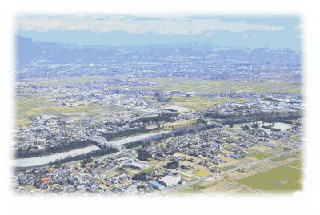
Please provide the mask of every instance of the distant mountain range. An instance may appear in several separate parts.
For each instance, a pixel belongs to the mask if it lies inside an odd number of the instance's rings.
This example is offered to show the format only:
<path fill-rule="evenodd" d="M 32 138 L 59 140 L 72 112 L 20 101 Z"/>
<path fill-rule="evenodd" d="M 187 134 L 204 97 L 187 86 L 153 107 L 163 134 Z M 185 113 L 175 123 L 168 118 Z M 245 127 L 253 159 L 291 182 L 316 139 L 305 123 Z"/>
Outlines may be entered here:
<path fill-rule="evenodd" d="M 175 56 L 196 58 L 200 58 L 204 60 L 212 60 L 212 55 L 216 61 L 223 61 L 227 60 L 235 62 L 244 62 L 256 64 L 271 64 L 284 62 L 290 64 L 301 64 L 301 52 L 295 52 L 289 49 L 285 49 L 271 50 L 267 48 L 251 49 L 244 47 L 223 47 L 208 43 L 193 42 L 182 44 L 177 43 L 169 45 L 167 44 L 161 45 L 157 44 L 141 46 L 115 46 L 95 45 L 81 46 L 73 44 L 69 44 L 46 42 L 36 42 L 31 39 L 16 35 L 16 43 L 15 50 L 17 63 L 22 64 L 28 64 L 32 62 L 40 62 L 48 64 L 64 64 L 77 63 L 81 60 L 81 63 L 92 63 L 114 58 L 115 60 L 120 59 L 119 63 L 137 61 L 143 61 L 162 62 L 164 58 Z"/>

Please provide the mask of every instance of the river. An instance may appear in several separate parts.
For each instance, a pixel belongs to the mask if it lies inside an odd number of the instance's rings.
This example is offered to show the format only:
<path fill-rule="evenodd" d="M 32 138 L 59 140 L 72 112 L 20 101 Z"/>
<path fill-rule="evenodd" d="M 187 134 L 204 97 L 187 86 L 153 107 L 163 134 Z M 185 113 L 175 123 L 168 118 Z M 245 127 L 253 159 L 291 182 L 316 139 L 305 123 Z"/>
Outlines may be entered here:
<path fill-rule="evenodd" d="M 99 147 L 95 145 L 91 145 L 93 146 L 88 146 L 84 148 L 78 149 L 74 149 L 70 151 L 66 152 L 58 153 L 50 155 L 39 157 L 34 157 L 18 159 L 13 160 L 13 166 L 18 167 L 27 167 L 43 165 L 48 164 L 51 162 L 53 162 L 58 159 L 62 159 L 67 157 L 69 156 L 73 157 L 77 155 L 88 153 L 92 151 L 100 149 L 99 148 Z M 111 141 L 107 143 L 111 145 L 116 147 L 127 143 L 144 139 L 164 133 L 167 133 L 171 131 L 164 131 L 164 132 L 145 134 L 143 134 L 136 136 L 124 138 L 116 141 Z"/>

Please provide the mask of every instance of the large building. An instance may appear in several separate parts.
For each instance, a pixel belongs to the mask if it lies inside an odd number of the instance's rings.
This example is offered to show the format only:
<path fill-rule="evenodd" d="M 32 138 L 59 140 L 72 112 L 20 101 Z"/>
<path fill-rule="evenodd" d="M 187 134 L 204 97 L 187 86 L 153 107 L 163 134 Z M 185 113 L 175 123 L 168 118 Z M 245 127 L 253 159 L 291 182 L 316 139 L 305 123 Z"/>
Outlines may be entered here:
<path fill-rule="evenodd" d="M 168 175 L 163 177 L 158 181 L 168 187 L 174 186 L 178 184 L 181 179 L 182 178 L 178 175 Z"/>

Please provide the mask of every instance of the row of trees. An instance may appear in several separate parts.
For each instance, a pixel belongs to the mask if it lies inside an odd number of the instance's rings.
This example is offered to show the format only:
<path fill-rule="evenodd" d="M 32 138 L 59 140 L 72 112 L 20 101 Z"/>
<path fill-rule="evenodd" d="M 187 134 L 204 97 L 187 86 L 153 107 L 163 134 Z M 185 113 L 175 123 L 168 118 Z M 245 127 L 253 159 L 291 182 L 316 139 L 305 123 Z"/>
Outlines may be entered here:
<path fill-rule="evenodd" d="M 191 133 L 196 133 L 204 130 L 216 128 L 218 126 L 214 124 L 208 125 L 201 125 L 197 124 L 199 125 L 194 125 L 187 127 L 176 129 L 175 129 L 168 133 L 164 133 L 153 136 L 150 137 L 142 140 L 137 141 L 133 141 L 125 144 L 124 145 L 127 149 L 131 149 L 142 145 L 148 145 L 152 142 L 150 141 L 160 141 L 166 139 L 170 137 L 174 137 L 183 135 Z"/>
<path fill-rule="evenodd" d="M 142 149 L 138 149 L 138 159 L 141 161 L 147 161 L 149 160 L 147 159 L 152 157 L 152 155 L 146 151 Z"/>
<path fill-rule="evenodd" d="M 96 157 L 103 156 L 108 154 L 115 153 L 119 151 L 117 148 L 111 147 L 101 149 L 92 151 L 88 153 L 83 154 L 72 157 L 68 156 L 68 157 L 62 159 L 58 159 L 53 162 L 50 162 L 49 165 L 57 165 L 68 162 L 82 160 L 91 160 L 91 158 Z"/>
<path fill-rule="evenodd" d="M 106 140 L 110 141 L 115 139 L 116 138 L 131 136 L 137 134 L 149 133 L 149 132 L 157 130 L 160 128 L 160 124 L 163 123 L 172 121 L 172 118 L 177 116 L 179 114 L 177 113 L 161 113 L 156 116 L 139 118 L 130 122 L 130 126 L 132 127 L 135 125 L 142 123 L 143 125 L 139 128 L 128 129 L 123 131 L 120 131 L 112 133 L 103 133 L 102 136 L 106 138 Z M 146 128 L 145 124 L 149 124 L 147 123 L 156 123 L 158 126 L 158 128 L 152 129 L 146 129 Z M 109 124 L 111 123 L 107 123 L 105 124 Z"/>
<path fill-rule="evenodd" d="M 208 113 L 204 114 L 204 117 L 209 117 L 215 119 L 223 119 L 223 120 L 222 124 L 229 125 L 246 123 L 256 121 L 264 121 L 270 123 L 275 122 L 292 123 L 291 120 L 295 120 L 301 118 L 303 113 L 299 112 L 273 112 L 269 113 L 261 112 L 262 113 L 258 113 L 247 115 L 222 115 L 215 113 Z"/>
<path fill-rule="evenodd" d="M 157 130 L 157 128 L 153 129 L 147 129 L 144 127 L 140 128 L 128 129 L 127 130 L 115 132 L 113 133 L 103 133 L 102 135 L 107 141 L 111 141 L 117 138 L 125 137 L 130 136 L 137 134 L 142 134 Z"/>
<path fill-rule="evenodd" d="M 88 146 L 92 144 L 96 144 L 95 142 L 88 140 L 84 141 L 75 141 L 62 143 L 52 146 L 49 145 L 42 149 L 38 149 L 34 147 L 26 148 L 20 148 L 20 147 L 14 151 L 14 157 L 17 158 L 24 158 L 35 157 L 44 156 L 56 153 L 66 152 L 75 149 L 83 148 Z"/>
<path fill-rule="evenodd" d="M 168 169 L 177 169 L 179 166 L 179 162 L 177 161 L 170 161 L 172 162 L 168 162 L 164 167 Z"/>
<path fill-rule="evenodd" d="M 148 117 L 144 117 L 134 120 L 130 123 L 132 125 L 138 123 L 147 123 L 151 122 L 156 123 L 164 122 L 168 122 L 172 121 L 172 118 L 178 116 L 178 113 L 161 113 L 156 116 Z"/>

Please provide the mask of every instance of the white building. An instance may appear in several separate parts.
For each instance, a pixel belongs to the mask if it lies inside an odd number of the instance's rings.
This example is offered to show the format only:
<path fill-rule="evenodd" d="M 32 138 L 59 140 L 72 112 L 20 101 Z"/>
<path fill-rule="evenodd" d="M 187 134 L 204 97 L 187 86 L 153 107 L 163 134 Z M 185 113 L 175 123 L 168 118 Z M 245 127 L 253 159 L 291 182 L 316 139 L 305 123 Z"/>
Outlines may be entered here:
<path fill-rule="evenodd" d="M 168 175 L 163 177 L 162 177 L 159 181 L 163 183 L 168 187 L 174 186 L 178 184 L 178 183 L 181 179 L 181 177 L 177 175 L 178 176 L 174 176 Z"/>

